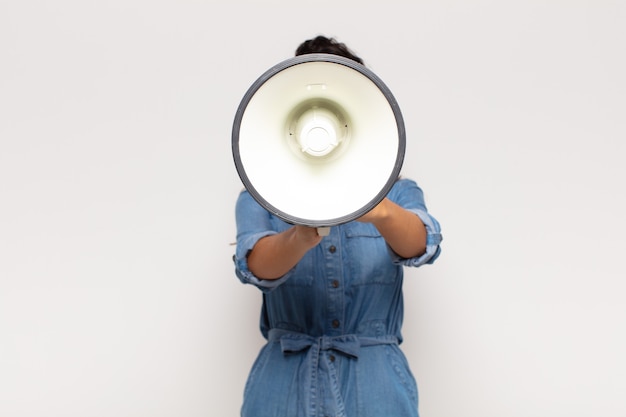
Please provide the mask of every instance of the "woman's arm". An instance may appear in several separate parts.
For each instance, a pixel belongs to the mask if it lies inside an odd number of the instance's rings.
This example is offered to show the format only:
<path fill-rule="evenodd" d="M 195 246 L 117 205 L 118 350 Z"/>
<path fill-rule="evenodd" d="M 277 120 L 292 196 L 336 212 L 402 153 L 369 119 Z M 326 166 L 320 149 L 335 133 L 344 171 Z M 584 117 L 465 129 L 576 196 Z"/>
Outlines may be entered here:
<path fill-rule="evenodd" d="M 387 198 L 385 198 L 375 207 L 356 221 L 363 222 L 370 222 L 377 228 L 387 243 L 395 253 L 404 258 L 410 258 L 422 255 L 426 251 L 427 235 L 426 228 L 420 218 L 415 214 L 405 209 Z"/>
<path fill-rule="evenodd" d="M 317 245 L 321 241 L 322 237 L 317 234 L 317 229 L 305 226 L 296 225 L 280 233 L 264 237 L 259 240 L 247 257 L 248 267 L 251 272 L 260 279 L 275 279 L 279 278 L 285 274 L 299 262 L 306 252 Z"/>

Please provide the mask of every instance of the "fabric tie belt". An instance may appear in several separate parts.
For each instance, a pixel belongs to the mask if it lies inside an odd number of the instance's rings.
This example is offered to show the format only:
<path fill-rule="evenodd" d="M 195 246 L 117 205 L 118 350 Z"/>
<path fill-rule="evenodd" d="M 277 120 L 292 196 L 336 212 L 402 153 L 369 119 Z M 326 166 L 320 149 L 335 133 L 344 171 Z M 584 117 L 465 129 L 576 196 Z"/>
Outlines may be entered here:
<path fill-rule="evenodd" d="M 375 337 L 360 336 L 353 334 L 334 336 L 325 336 L 315 337 L 302 333 L 279 329 L 271 329 L 268 334 L 268 342 L 280 343 L 281 349 L 284 354 L 293 354 L 302 353 L 306 354 L 305 363 L 300 372 L 304 372 L 301 382 L 310 386 L 304 388 L 307 394 L 307 410 L 309 416 L 317 416 L 326 413 L 332 413 L 338 417 L 345 416 L 345 408 L 332 355 L 322 355 L 323 352 L 330 351 L 337 352 L 349 358 L 358 358 L 361 347 L 398 344 L 398 337 L 391 335 Z M 326 389 L 319 390 L 319 383 L 326 385 Z"/>
<path fill-rule="evenodd" d="M 307 334 L 278 329 L 270 329 L 268 337 L 270 342 L 280 342 L 283 353 L 296 353 L 314 347 L 320 351 L 334 350 L 347 356 L 357 358 L 361 347 L 389 344 L 398 344 L 397 337 L 390 335 L 375 337 L 358 336 L 353 334 L 334 336 L 328 336 L 314 337 Z"/>

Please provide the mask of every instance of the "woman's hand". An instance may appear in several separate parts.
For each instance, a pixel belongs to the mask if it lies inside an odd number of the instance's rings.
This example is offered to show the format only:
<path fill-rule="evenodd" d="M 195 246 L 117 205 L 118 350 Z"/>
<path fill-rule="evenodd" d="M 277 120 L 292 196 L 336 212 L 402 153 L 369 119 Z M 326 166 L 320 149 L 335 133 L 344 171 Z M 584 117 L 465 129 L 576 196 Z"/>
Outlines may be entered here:
<path fill-rule="evenodd" d="M 294 229 L 294 244 L 298 245 L 302 245 L 309 249 L 315 246 L 321 242 L 322 238 L 317 232 L 317 228 L 299 225 L 297 225 L 293 227 Z"/>
<path fill-rule="evenodd" d="M 389 199 L 385 198 L 381 202 L 368 212 L 362 216 L 355 220 L 361 222 L 373 223 L 374 225 L 378 221 L 384 220 L 389 214 L 389 203 L 393 203 Z"/>

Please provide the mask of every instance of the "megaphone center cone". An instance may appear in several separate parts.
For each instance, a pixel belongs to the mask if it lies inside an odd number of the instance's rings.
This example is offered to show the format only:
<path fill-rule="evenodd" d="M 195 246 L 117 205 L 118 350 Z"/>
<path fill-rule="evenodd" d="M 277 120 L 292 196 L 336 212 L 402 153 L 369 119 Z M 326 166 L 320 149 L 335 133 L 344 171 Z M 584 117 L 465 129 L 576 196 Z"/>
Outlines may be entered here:
<path fill-rule="evenodd" d="M 337 144 L 336 139 L 336 135 L 323 126 L 315 126 L 305 133 L 303 152 L 305 152 L 315 156 L 322 156 L 331 152 Z"/>

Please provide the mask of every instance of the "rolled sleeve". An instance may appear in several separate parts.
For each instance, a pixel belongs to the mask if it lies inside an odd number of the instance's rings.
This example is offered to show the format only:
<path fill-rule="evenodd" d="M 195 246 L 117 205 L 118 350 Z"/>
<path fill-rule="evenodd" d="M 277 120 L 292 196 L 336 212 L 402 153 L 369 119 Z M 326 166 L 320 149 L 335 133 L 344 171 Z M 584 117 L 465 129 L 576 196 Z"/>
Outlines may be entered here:
<path fill-rule="evenodd" d="M 440 226 L 436 219 L 435 219 L 423 210 L 415 209 L 406 209 L 416 214 L 422 221 L 426 228 L 427 234 L 426 250 L 422 255 L 411 258 L 402 258 L 394 252 L 392 252 L 393 263 L 395 263 L 413 267 L 418 267 L 425 264 L 432 264 L 439 256 L 441 251 L 440 244 L 443 238 L 441 233 Z"/>
<path fill-rule="evenodd" d="M 396 185 L 390 194 L 391 199 L 409 211 L 417 215 L 425 226 L 427 233 L 426 250 L 422 255 L 411 258 L 404 258 L 391 251 L 392 259 L 394 263 L 412 267 L 418 267 L 425 264 L 432 264 L 439 257 L 441 250 L 440 244 L 443 239 L 439 222 L 427 211 L 422 190 L 418 186 L 413 180 L 403 179 L 398 181 Z"/>
<path fill-rule="evenodd" d="M 264 280 L 257 277 L 250 271 L 248 267 L 247 256 L 257 242 L 264 237 L 276 234 L 274 231 L 268 231 L 266 232 L 258 233 L 248 236 L 237 243 L 237 249 L 234 257 L 235 269 L 236 275 L 242 283 L 254 285 L 265 292 L 269 291 L 283 283 L 289 277 L 289 273 L 278 279 Z"/>
<path fill-rule="evenodd" d="M 250 195 L 247 191 L 243 191 L 238 198 L 236 206 L 237 238 L 237 244 L 235 254 L 233 257 L 236 275 L 242 283 L 254 285 L 265 292 L 269 291 L 278 286 L 288 279 L 290 272 L 278 279 L 267 280 L 261 279 L 254 275 L 249 269 L 247 259 L 248 255 L 259 240 L 265 237 L 279 233 L 272 228 L 270 216 Z"/>

